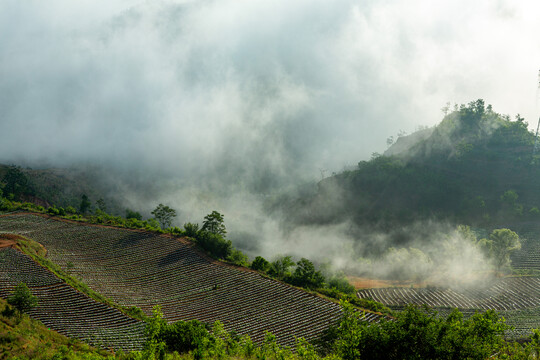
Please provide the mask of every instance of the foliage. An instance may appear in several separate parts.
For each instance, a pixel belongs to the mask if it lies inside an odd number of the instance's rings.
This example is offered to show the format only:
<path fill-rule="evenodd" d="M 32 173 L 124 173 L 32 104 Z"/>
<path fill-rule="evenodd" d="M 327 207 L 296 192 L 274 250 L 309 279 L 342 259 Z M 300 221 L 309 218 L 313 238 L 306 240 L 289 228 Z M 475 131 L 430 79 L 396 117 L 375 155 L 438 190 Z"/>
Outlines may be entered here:
<path fill-rule="evenodd" d="M 251 269 L 259 271 L 266 272 L 270 269 L 270 263 L 264 258 L 260 256 L 257 256 L 253 261 L 250 266 Z"/>
<path fill-rule="evenodd" d="M 210 232 L 201 230 L 197 234 L 196 241 L 199 246 L 212 255 L 223 260 L 232 254 L 232 245 L 231 241 L 225 239 L 221 236 L 217 234 Z"/>
<path fill-rule="evenodd" d="M 159 335 L 160 337 L 166 344 L 168 351 L 175 351 L 182 353 L 197 349 L 207 338 L 210 338 L 210 334 L 204 324 L 196 320 L 192 320 L 190 321 L 180 321 L 163 326 Z"/>
<path fill-rule="evenodd" d="M 325 279 L 321 272 L 315 270 L 315 267 L 312 262 L 305 258 L 303 258 L 297 262 L 295 270 L 292 275 L 290 281 L 294 285 L 310 289 L 322 288 L 324 285 Z"/>
<path fill-rule="evenodd" d="M 368 325 L 361 320 L 362 315 L 344 301 L 343 305 L 343 316 L 338 326 L 334 346 L 335 352 L 344 359 L 486 359 L 493 355 L 505 345 L 503 337 L 506 326 L 503 320 L 494 312 L 477 313 L 465 321 L 462 314 L 456 309 L 445 318 L 437 316 L 436 312 L 425 307 L 409 306 L 394 319 L 387 319 L 375 324 Z"/>
<path fill-rule="evenodd" d="M 161 225 L 161 228 L 164 229 L 170 227 L 173 218 L 176 217 L 176 210 L 173 209 L 168 206 L 161 204 L 160 204 L 150 213 L 158 220 Z"/>
<path fill-rule="evenodd" d="M 189 237 L 196 238 L 199 231 L 199 224 L 195 223 L 191 223 L 189 222 L 184 224 L 184 231 L 185 235 Z"/>
<path fill-rule="evenodd" d="M 142 216 L 139 212 L 128 209 L 126 209 L 125 212 L 126 213 L 125 218 L 128 219 L 142 220 Z"/>
<path fill-rule="evenodd" d="M 247 256 L 241 251 L 235 248 L 232 248 L 230 253 L 226 258 L 227 261 L 239 266 L 248 267 L 249 265 L 249 260 Z"/>
<path fill-rule="evenodd" d="M 355 292 L 355 288 L 348 281 L 344 276 L 343 274 L 339 274 L 331 277 L 327 285 L 328 288 L 337 290 L 339 292 L 349 295 L 353 295 Z"/>
<path fill-rule="evenodd" d="M 105 202 L 103 198 L 101 198 L 96 201 L 97 209 L 98 209 L 103 212 L 107 212 L 107 207 Z"/>
<path fill-rule="evenodd" d="M 356 170 L 348 170 L 320 181 L 315 191 L 276 200 L 272 207 L 281 207 L 290 226 L 315 224 L 338 223 L 348 218 L 361 228 L 369 226 L 377 230 L 387 231 L 420 220 L 440 220 L 466 224 L 475 227 L 490 228 L 507 227 L 509 221 L 522 223 L 525 228 L 524 221 L 537 218 L 538 212 L 530 209 L 540 208 L 540 192 L 536 182 L 540 175 L 540 161 L 535 162 L 531 155 L 535 137 L 520 116 L 514 122 L 508 117 L 497 113 L 480 98 L 448 113 L 437 127 L 427 136 L 402 137 L 387 153 L 359 163 Z M 411 241 L 390 238 L 390 246 L 405 248 L 412 245 Z M 364 251 L 380 255 L 373 249 L 362 247 Z M 400 148 L 401 144 L 411 141 L 408 146 Z M 369 255 L 357 253 L 358 257 Z"/>
<path fill-rule="evenodd" d="M 226 232 L 226 228 L 224 224 L 224 216 L 216 211 L 212 211 L 212 213 L 205 216 L 204 219 L 203 225 L 201 229 L 202 231 L 206 231 L 214 234 L 219 235 L 225 238 Z"/>
<path fill-rule="evenodd" d="M 279 256 L 271 263 L 270 270 L 267 272 L 271 275 L 279 279 L 284 279 L 291 276 L 290 269 L 295 264 L 290 256 Z"/>
<path fill-rule="evenodd" d="M 14 307 L 18 312 L 20 316 L 38 305 L 38 301 L 37 297 L 32 294 L 30 290 L 25 283 L 20 282 L 15 288 L 12 294 L 7 299 L 8 304 Z"/>

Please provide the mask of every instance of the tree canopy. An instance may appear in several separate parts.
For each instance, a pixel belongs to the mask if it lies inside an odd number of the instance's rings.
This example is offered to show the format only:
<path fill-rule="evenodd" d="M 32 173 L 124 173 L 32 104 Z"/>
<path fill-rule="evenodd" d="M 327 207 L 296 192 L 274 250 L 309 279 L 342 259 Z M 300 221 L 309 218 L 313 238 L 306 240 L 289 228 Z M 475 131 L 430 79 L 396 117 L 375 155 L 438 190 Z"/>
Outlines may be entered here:
<path fill-rule="evenodd" d="M 12 294 L 8 297 L 7 302 L 15 308 L 21 314 L 26 312 L 32 309 L 37 306 L 38 302 L 37 297 L 32 294 L 30 290 L 25 283 L 19 283 L 15 288 Z"/>
<path fill-rule="evenodd" d="M 212 213 L 205 216 L 204 219 L 203 225 L 201 229 L 203 231 L 205 231 L 225 237 L 226 233 L 227 233 L 226 228 L 224 224 L 224 218 L 223 214 L 219 213 L 220 212 L 214 210 Z"/>
<path fill-rule="evenodd" d="M 171 226 L 172 220 L 176 215 L 176 210 L 173 209 L 166 205 L 164 205 L 160 203 L 151 213 L 157 220 L 160 224 L 163 229 L 169 228 Z"/>

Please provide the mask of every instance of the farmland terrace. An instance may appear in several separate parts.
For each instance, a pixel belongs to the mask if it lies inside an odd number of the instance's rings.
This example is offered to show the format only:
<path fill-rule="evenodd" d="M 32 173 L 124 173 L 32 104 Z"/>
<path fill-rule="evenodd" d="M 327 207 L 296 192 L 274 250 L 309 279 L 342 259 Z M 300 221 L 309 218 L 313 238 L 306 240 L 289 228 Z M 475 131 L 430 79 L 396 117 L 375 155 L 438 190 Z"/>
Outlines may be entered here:
<path fill-rule="evenodd" d="M 30 316 L 40 321 L 46 326 L 64 335 L 77 338 L 92 345 L 127 351 L 140 350 L 145 340 L 144 329 L 144 323 L 131 318 L 117 310 L 94 300 L 72 288 L 52 273 L 35 262 L 30 257 L 11 247 L 7 247 L 0 250 L 0 297 L 6 298 L 20 282 L 24 282 L 38 299 L 38 306 L 28 312 Z"/>
<path fill-rule="evenodd" d="M 384 288 L 359 290 L 356 295 L 360 298 L 369 298 L 380 302 L 394 309 L 399 310 L 408 304 L 427 305 L 438 310 L 441 314 L 447 314 L 450 309 L 457 308 L 467 316 L 472 314 L 476 311 L 484 311 L 490 309 L 497 310 L 514 329 L 508 332 L 508 336 L 518 338 L 530 334 L 531 330 L 540 326 L 540 278 L 523 276 L 497 279 L 476 288 L 455 289 L 445 288 Z"/>
<path fill-rule="evenodd" d="M 48 258 L 81 279 L 92 289 L 124 306 L 137 306 L 150 316 L 154 305 L 161 305 L 165 318 L 169 321 L 197 319 L 208 324 L 220 319 L 227 330 L 249 335 L 256 342 L 262 342 L 266 331 L 273 333 L 281 345 L 292 346 L 296 337 L 303 337 L 307 340 L 313 340 L 340 317 L 340 305 L 251 271 L 232 267 L 213 261 L 193 248 L 192 244 L 184 240 L 146 232 L 90 225 L 58 220 L 32 214 L 19 214 L 0 215 L 0 231 L 23 235 L 39 242 L 48 250 Z M 375 321 L 379 319 L 379 315 L 368 313 L 365 321 Z"/>

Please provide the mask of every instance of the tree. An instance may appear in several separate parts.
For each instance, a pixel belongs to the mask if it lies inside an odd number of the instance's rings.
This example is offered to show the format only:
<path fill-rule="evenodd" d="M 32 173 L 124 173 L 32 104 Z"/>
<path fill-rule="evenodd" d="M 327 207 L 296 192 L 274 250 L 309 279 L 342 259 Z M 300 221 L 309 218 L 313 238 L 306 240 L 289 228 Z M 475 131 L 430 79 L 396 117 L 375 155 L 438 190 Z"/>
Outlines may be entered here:
<path fill-rule="evenodd" d="M 265 272 L 267 272 L 270 268 L 270 264 L 267 260 L 260 256 L 257 256 L 253 261 L 250 266 L 251 269 L 260 271 Z"/>
<path fill-rule="evenodd" d="M 8 297 L 7 302 L 15 308 L 18 312 L 20 317 L 24 313 L 32 309 L 37 306 L 38 301 L 37 297 L 32 294 L 30 290 L 25 283 L 21 283 L 16 286 L 12 295 Z"/>
<path fill-rule="evenodd" d="M 521 245 L 518 234 L 509 229 L 504 228 L 494 230 L 490 235 L 489 241 L 483 238 L 482 245 L 493 260 L 496 271 L 500 271 L 504 267 L 510 264 L 510 253 L 515 250 L 520 249 Z"/>
<path fill-rule="evenodd" d="M 91 203 L 89 200 L 88 196 L 85 194 L 83 194 L 81 198 L 81 202 L 79 208 L 81 214 L 86 214 L 86 213 L 89 209 L 91 205 Z"/>
<path fill-rule="evenodd" d="M 323 287 L 325 279 L 320 271 L 316 271 L 313 263 L 309 259 L 303 258 L 297 262 L 297 266 L 292 276 L 292 284 L 302 287 L 314 289 Z"/>
<path fill-rule="evenodd" d="M 173 209 L 168 206 L 161 204 L 160 204 L 156 207 L 157 208 L 150 213 L 154 215 L 161 225 L 162 229 L 169 228 L 171 225 L 172 219 L 177 216 L 176 215 L 176 210 Z"/>
<path fill-rule="evenodd" d="M 232 254 L 232 244 L 230 240 L 225 240 L 221 235 L 202 230 L 198 232 L 196 240 L 198 245 L 215 257 L 223 259 L 227 258 L 228 256 Z"/>
<path fill-rule="evenodd" d="M 212 213 L 205 216 L 201 231 L 206 231 L 225 237 L 226 233 L 226 228 L 224 224 L 224 216 L 218 212 L 214 210 Z"/>
<path fill-rule="evenodd" d="M 295 264 L 292 260 L 290 256 L 282 256 L 280 257 L 279 257 L 271 263 L 271 267 L 269 271 L 270 274 L 278 278 L 282 279 L 290 275 L 289 269 Z"/>

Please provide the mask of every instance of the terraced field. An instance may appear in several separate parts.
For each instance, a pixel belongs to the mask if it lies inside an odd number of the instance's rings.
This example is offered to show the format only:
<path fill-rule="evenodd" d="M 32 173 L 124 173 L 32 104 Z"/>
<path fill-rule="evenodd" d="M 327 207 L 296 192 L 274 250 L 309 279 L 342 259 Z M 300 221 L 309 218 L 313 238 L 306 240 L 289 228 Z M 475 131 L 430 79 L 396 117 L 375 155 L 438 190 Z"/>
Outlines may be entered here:
<path fill-rule="evenodd" d="M 427 305 L 444 314 L 450 309 L 457 308 L 465 314 L 472 314 L 476 311 L 484 311 L 490 309 L 497 310 L 506 319 L 508 324 L 516 328 L 507 334 L 512 337 L 520 337 L 528 335 L 532 329 L 540 327 L 540 277 L 518 277 L 516 278 L 505 278 L 496 280 L 489 284 L 485 284 L 482 288 L 471 288 L 458 290 L 452 289 L 424 288 L 383 288 L 359 290 L 356 295 L 361 298 L 369 298 L 380 302 L 394 309 L 398 310 L 407 304 Z"/>
<path fill-rule="evenodd" d="M 119 311 L 96 301 L 77 291 L 66 284 L 49 271 L 33 261 L 30 257 L 12 248 L 5 248 L 0 250 L 0 297 L 6 298 L 20 282 L 26 283 L 33 293 L 39 300 L 38 306 L 29 312 L 30 316 L 41 321 L 45 325 L 65 335 L 77 338 L 93 345 L 120 350 L 128 351 L 141 349 L 144 341 L 144 324 L 125 315 Z"/>
<path fill-rule="evenodd" d="M 249 334 L 254 341 L 262 342 L 266 330 L 272 332 L 280 344 L 288 346 L 293 345 L 296 337 L 303 337 L 309 340 L 313 339 L 341 316 L 339 305 L 253 272 L 234 268 L 212 261 L 194 249 L 190 243 L 181 240 L 138 231 L 101 227 L 56 220 L 30 214 L 11 214 L 0 217 L 0 231 L 21 234 L 40 242 L 47 248 L 49 258 L 67 270 L 68 264 L 73 265 L 71 272 L 82 279 L 89 287 L 122 305 L 139 307 L 150 316 L 153 305 L 160 304 L 166 318 L 170 321 L 196 319 L 209 323 L 220 320 L 229 331 L 233 330 L 240 334 Z M 380 316 L 368 313 L 366 321 L 376 321 Z"/>
<path fill-rule="evenodd" d="M 426 304 L 432 307 L 468 308 L 485 310 L 490 309 L 507 311 L 531 308 L 540 306 L 540 278 L 534 277 L 517 277 L 500 279 L 483 288 L 471 288 L 459 290 L 428 288 L 384 288 L 360 290 L 357 295 L 361 298 L 371 298 L 388 306 L 402 306 L 409 303 L 418 304 Z"/>
<path fill-rule="evenodd" d="M 540 240 L 533 234 L 529 233 L 524 236 L 528 236 L 521 240 L 522 244 L 522 248 L 518 251 L 514 252 L 511 257 L 512 263 L 512 267 L 516 269 L 529 269 L 540 270 Z"/>

